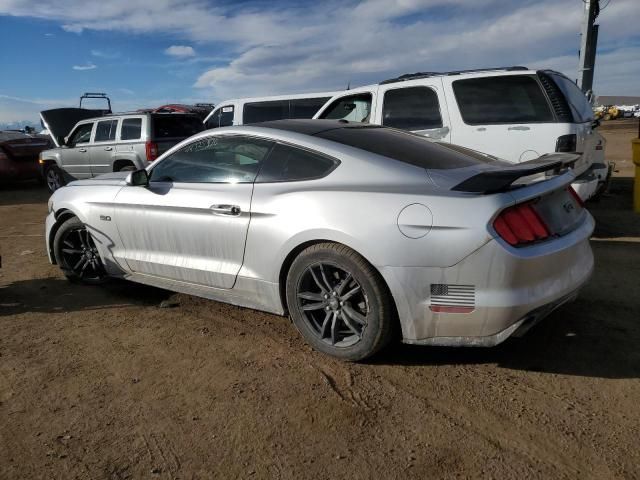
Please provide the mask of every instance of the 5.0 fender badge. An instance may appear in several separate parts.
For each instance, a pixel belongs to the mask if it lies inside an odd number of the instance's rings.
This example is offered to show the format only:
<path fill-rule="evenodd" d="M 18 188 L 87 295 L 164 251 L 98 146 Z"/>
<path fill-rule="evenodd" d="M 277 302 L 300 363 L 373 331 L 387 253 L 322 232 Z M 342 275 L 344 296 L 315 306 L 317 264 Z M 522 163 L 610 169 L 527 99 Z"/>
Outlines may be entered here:
<path fill-rule="evenodd" d="M 105 221 L 111 221 L 111 217 L 107 215 L 100 215 L 100 220 Z"/>

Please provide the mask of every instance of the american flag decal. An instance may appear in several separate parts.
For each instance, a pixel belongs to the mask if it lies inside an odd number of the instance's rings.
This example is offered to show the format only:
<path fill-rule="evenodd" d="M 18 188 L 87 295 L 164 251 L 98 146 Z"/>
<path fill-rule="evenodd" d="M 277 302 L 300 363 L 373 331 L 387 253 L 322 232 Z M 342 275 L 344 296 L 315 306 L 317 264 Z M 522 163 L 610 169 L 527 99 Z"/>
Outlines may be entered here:
<path fill-rule="evenodd" d="M 430 289 L 430 310 L 439 313 L 471 313 L 475 308 L 475 285 L 436 284 L 431 284 Z"/>

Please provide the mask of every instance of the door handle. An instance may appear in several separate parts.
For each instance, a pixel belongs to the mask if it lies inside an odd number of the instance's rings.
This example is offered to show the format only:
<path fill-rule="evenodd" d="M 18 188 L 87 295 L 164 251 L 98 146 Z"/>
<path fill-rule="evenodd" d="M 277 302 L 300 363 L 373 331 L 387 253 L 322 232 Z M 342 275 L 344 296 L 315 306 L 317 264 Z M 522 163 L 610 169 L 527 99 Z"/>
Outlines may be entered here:
<path fill-rule="evenodd" d="M 79 148 L 78 151 L 81 152 L 87 152 L 87 149 L 85 148 Z"/>
<path fill-rule="evenodd" d="M 112 149 L 112 147 L 108 146 L 104 147 L 104 150 L 107 151 L 111 151 Z"/>
<path fill-rule="evenodd" d="M 236 205 L 221 204 L 217 205 L 212 205 L 210 208 L 213 214 L 219 215 L 230 216 L 239 216 L 241 213 L 241 208 Z"/>

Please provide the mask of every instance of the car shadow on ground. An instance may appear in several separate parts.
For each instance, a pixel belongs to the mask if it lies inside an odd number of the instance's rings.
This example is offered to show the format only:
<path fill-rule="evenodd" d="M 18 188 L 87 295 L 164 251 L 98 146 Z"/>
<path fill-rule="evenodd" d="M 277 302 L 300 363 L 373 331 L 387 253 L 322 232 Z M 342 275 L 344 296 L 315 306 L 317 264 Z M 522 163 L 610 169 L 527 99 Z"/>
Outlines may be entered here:
<path fill-rule="evenodd" d="M 151 306 L 158 305 L 173 293 L 157 288 L 120 280 L 111 280 L 103 284 L 92 286 L 73 284 L 62 278 L 45 278 L 17 281 L 0 288 L 0 316 L 17 315 L 23 313 L 57 313 L 77 311 L 87 311 L 128 306 Z"/>
<path fill-rule="evenodd" d="M 493 348 L 465 348 L 429 347 L 395 344 L 373 360 L 372 364 L 416 366 L 464 365 L 494 364 L 500 368 L 555 374 L 615 379 L 640 378 L 640 353 L 637 348 L 640 343 L 640 331 L 636 321 L 628 318 L 626 323 L 618 321 L 610 323 L 605 319 L 599 322 L 596 318 L 582 317 L 578 312 L 588 310 L 589 301 L 581 304 L 579 299 L 575 304 L 565 306 L 533 328 L 521 338 L 512 338 Z M 615 309 L 611 314 L 616 315 Z"/>
<path fill-rule="evenodd" d="M 0 184 L 0 206 L 20 205 L 31 204 L 44 204 L 45 206 L 51 194 L 47 187 L 36 181 L 26 181 L 22 182 L 17 182 L 9 184 Z"/>
<path fill-rule="evenodd" d="M 633 211 L 633 187 L 634 179 L 630 177 L 617 177 L 612 179 L 608 189 L 598 200 L 588 202 L 586 206 L 594 217 L 596 221 L 596 226 L 593 237 L 597 239 L 604 238 L 640 238 L 640 216 Z"/>

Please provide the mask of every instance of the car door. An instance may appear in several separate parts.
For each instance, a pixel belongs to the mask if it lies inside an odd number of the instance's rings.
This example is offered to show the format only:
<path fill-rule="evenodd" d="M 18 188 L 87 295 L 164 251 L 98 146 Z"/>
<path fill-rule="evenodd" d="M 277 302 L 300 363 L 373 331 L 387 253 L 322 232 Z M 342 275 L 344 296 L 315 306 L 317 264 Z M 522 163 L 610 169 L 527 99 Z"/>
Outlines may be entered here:
<path fill-rule="evenodd" d="M 425 80 L 404 82 L 400 84 L 385 84 L 380 86 L 378 92 L 379 99 L 375 122 L 382 125 L 410 131 L 438 141 L 450 142 L 451 130 L 446 105 L 441 78 L 434 78 Z"/>
<path fill-rule="evenodd" d="M 243 262 L 245 244 L 250 217 L 250 208 L 254 181 L 261 162 L 271 148 L 273 142 L 252 137 L 211 135 L 193 141 L 156 164 L 150 171 L 148 187 L 124 186 L 115 199 L 115 219 L 123 245 L 124 259 L 133 272 L 167 279 L 210 287 L 232 289 Z"/>
<path fill-rule="evenodd" d="M 93 141 L 90 147 L 90 153 L 91 171 L 93 176 L 111 172 L 112 170 L 112 162 L 115 146 L 116 132 L 118 123 L 118 119 L 108 119 L 97 121 Z"/>
<path fill-rule="evenodd" d="M 451 142 L 516 163 L 533 159 L 545 153 L 553 152 L 558 135 L 558 128 L 548 101 L 535 75 L 530 74 L 486 75 L 455 80 L 454 77 L 445 77 L 444 82 L 447 90 L 449 109 L 453 125 Z"/>
<path fill-rule="evenodd" d="M 64 149 L 60 157 L 61 163 L 61 167 L 71 175 L 77 179 L 92 178 L 90 155 L 90 142 L 94 125 L 94 122 L 82 123 L 76 126 L 69 136 L 66 143 L 68 148 Z"/>

